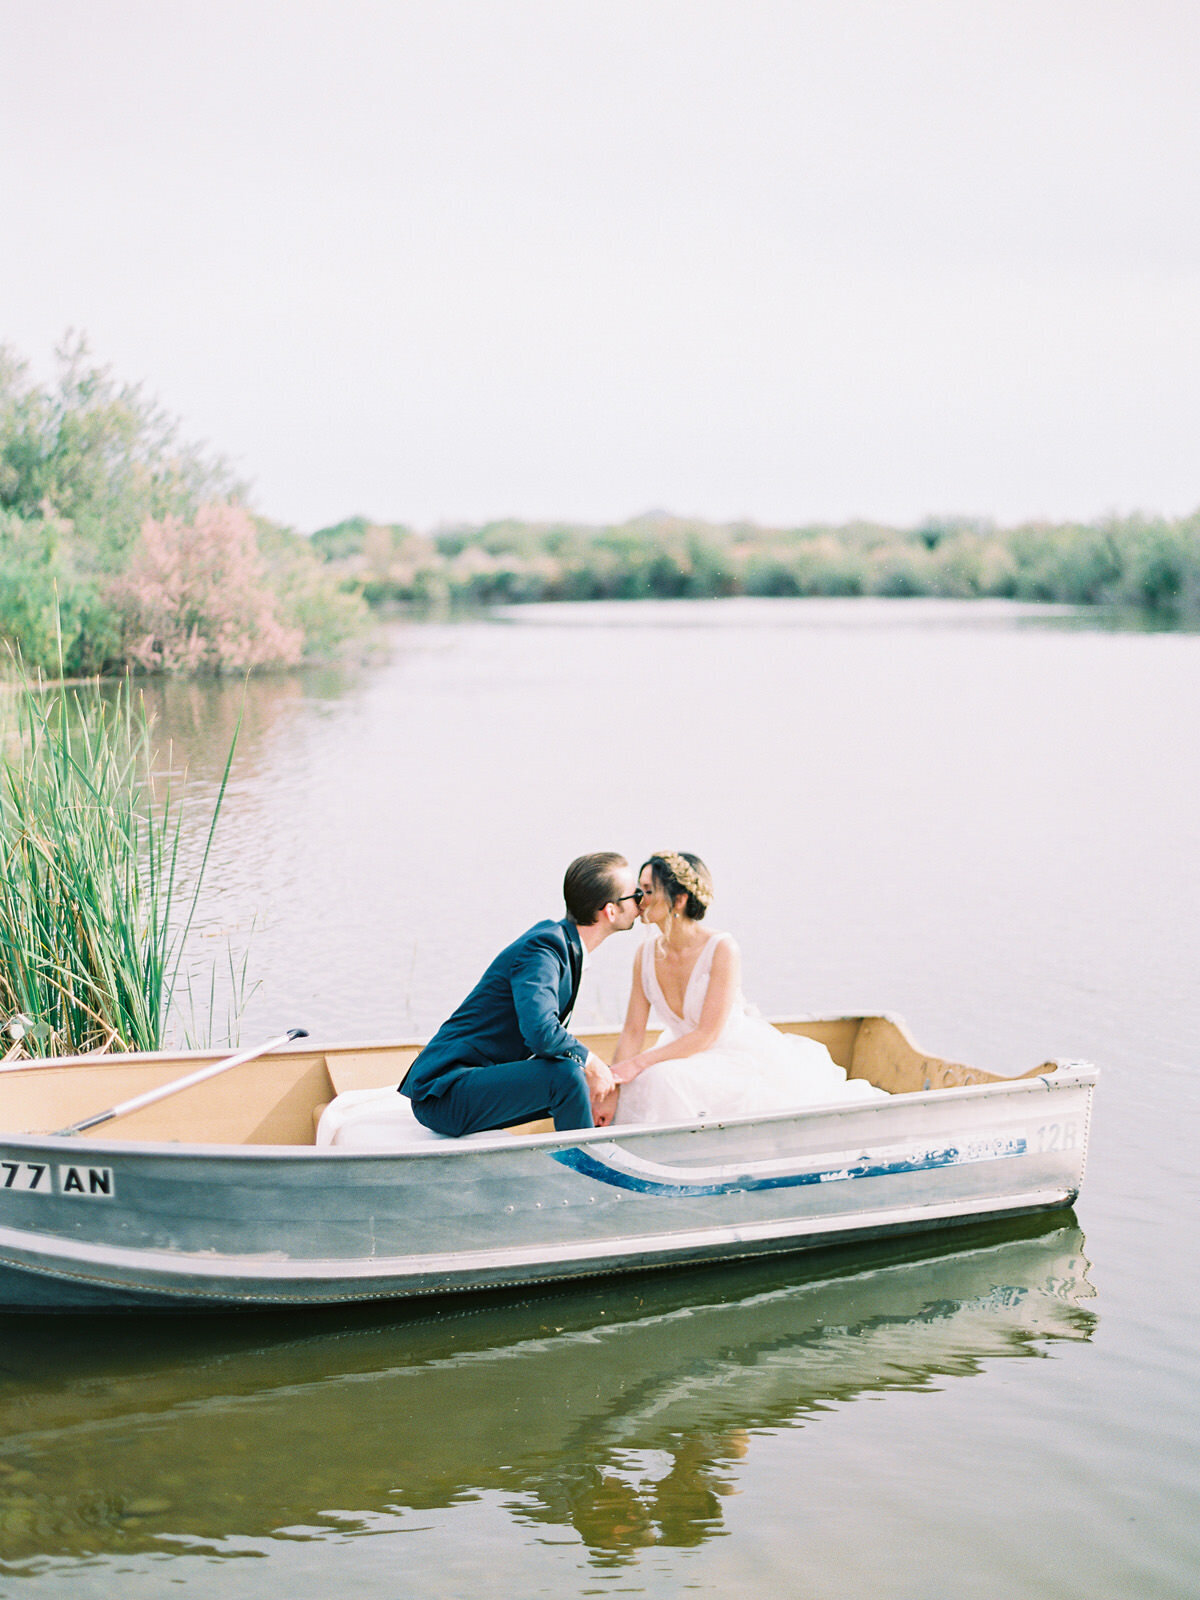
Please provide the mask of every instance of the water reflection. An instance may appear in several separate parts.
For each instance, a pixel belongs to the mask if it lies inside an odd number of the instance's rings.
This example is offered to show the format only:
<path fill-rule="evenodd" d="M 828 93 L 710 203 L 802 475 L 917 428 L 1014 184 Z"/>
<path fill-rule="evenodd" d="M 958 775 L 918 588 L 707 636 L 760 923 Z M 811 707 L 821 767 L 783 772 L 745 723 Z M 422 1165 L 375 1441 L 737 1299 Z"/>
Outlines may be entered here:
<path fill-rule="evenodd" d="M 1047 1340 L 1088 1340 L 1094 1324 L 1081 1234 L 1071 1217 L 1056 1228 L 1014 1223 L 961 1235 L 954 1253 L 925 1253 L 911 1242 L 819 1258 L 615 1281 L 509 1301 L 453 1301 L 398 1315 L 394 1307 L 247 1319 L 9 1320 L 0 1325 L 0 1530 L 9 1573 L 39 1571 L 47 1558 L 201 1547 L 239 1537 L 326 1538 L 395 1517 L 496 1494 L 516 1522 L 576 1533 L 600 1565 L 633 1561 L 645 1546 L 695 1546 L 723 1532 L 723 1500 L 738 1488 L 739 1466 L 762 1430 L 802 1425 L 833 1404 L 893 1389 L 928 1390 L 942 1377 L 975 1374 L 993 1359 L 1044 1353 Z"/>
<path fill-rule="evenodd" d="M 352 669 L 330 668 L 261 675 L 247 684 L 235 679 L 198 680 L 172 679 L 137 683 L 152 721 L 154 743 L 164 766 L 169 751 L 173 769 L 206 786 L 219 783 L 236 733 L 237 737 L 235 774 L 242 786 L 270 775 L 273 745 L 278 735 L 320 699 L 345 692 L 357 675 Z"/>

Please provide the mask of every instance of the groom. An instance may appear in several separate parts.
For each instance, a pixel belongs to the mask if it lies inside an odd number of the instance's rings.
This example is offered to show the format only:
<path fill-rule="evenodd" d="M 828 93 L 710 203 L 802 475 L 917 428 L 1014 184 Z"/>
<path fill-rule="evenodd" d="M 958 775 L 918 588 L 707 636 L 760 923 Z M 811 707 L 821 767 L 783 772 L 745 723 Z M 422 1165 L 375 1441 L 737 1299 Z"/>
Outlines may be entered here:
<path fill-rule="evenodd" d="M 616 1084 L 609 1067 L 569 1033 L 564 1025 L 577 996 L 585 951 L 591 954 L 608 935 L 631 928 L 637 917 L 640 894 L 626 858 L 604 851 L 576 858 L 567 869 L 563 887 L 567 916 L 561 921 L 540 921 L 498 955 L 473 990 L 414 1061 L 401 1086 L 418 1121 L 437 1133 L 459 1136 L 551 1116 L 557 1130 L 593 1127 L 591 1100 L 611 1093 Z"/>

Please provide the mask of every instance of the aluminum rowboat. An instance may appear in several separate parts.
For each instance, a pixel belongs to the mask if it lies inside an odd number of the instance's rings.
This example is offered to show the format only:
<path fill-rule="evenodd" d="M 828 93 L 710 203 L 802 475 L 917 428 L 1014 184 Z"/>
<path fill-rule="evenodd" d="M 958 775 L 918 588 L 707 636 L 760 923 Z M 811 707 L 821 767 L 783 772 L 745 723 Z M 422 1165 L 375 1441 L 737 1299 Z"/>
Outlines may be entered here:
<path fill-rule="evenodd" d="M 386 1151 L 319 1149 L 312 1144 L 316 1116 L 335 1092 L 398 1082 L 419 1044 L 283 1048 L 141 1111 L 93 1134 L 65 1137 L 49 1132 L 219 1058 L 210 1051 L 27 1063 L 0 1076 L 0 1308 L 12 1310 L 221 1309 L 285 1304 L 306 1305 L 462 1291 L 804 1249 L 1070 1206 L 1082 1185 L 1095 1069 L 1082 1062 L 1048 1062 L 1017 1078 L 1003 1078 L 924 1054 L 894 1017 L 783 1021 L 781 1028 L 819 1038 L 849 1073 L 889 1090 L 889 1097 L 709 1122 L 555 1133 L 543 1125 Z M 602 1055 L 616 1042 L 612 1033 L 579 1035 Z"/>

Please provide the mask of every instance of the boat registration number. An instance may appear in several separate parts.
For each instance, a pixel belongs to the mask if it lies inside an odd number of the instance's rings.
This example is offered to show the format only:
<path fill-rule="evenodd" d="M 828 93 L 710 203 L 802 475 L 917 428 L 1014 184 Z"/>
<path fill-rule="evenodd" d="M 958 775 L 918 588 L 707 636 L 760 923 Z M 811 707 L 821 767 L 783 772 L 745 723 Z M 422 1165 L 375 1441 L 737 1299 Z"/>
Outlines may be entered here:
<path fill-rule="evenodd" d="M 111 1199 L 115 1197 L 114 1171 L 109 1167 L 74 1164 L 57 1164 L 7 1160 L 0 1160 L 0 1191 L 7 1190 L 88 1198 Z"/>

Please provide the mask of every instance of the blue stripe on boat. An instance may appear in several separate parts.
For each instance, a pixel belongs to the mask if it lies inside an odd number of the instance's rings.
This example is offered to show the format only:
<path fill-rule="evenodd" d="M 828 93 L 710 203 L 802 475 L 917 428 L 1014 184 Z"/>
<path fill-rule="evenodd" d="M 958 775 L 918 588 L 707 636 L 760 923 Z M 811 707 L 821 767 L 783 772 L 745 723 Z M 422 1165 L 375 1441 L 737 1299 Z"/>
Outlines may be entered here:
<path fill-rule="evenodd" d="M 949 1166 L 1024 1155 L 1027 1147 L 1025 1138 L 1015 1137 L 980 1148 L 964 1150 L 956 1146 L 927 1151 L 918 1156 L 887 1161 L 864 1160 L 837 1168 L 809 1170 L 793 1174 L 757 1178 L 750 1173 L 717 1183 L 670 1182 L 642 1177 L 605 1163 L 589 1151 L 576 1147 L 551 1153 L 556 1161 L 584 1176 L 637 1193 L 678 1198 L 701 1197 L 800 1186 L 934 1170 Z"/>

